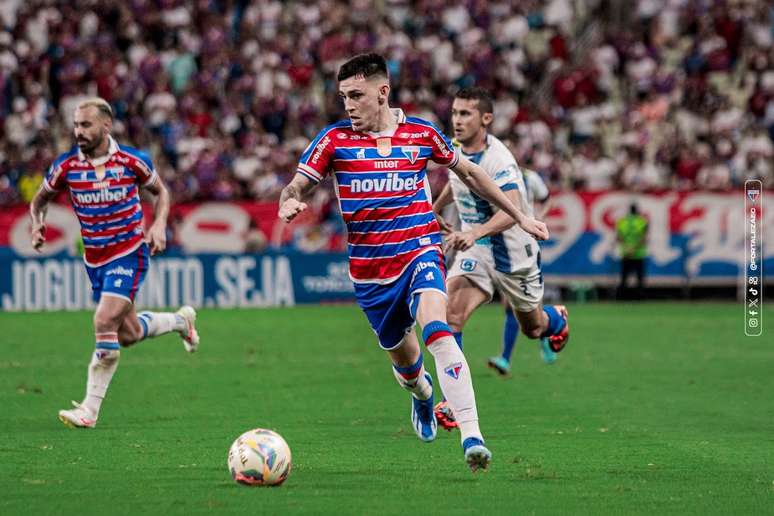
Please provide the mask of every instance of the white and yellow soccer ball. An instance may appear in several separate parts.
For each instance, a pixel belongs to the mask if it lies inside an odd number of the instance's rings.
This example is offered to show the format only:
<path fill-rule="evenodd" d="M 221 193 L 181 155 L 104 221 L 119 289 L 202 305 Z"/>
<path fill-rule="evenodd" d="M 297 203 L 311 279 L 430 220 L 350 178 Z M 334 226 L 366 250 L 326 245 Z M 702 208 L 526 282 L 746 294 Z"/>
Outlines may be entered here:
<path fill-rule="evenodd" d="M 250 486 L 278 486 L 285 481 L 291 470 L 291 451 L 285 440 L 276 432 L 265 429 L 258 428 L 246 432 L 241 435 L 233 442 L 228 454 L 228 467 L 232 477 L 237 483 Z"/>

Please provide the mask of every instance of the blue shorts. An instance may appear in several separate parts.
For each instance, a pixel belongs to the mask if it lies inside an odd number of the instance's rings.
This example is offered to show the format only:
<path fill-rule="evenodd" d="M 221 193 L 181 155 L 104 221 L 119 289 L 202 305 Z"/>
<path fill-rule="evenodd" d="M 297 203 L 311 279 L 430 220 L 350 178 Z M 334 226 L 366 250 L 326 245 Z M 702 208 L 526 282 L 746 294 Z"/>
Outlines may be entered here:
<path fill-rule="evenodd" d="M 446 273 L 442 256 L 436 251 L 429 251 L 414 259 L 398 279 L 386 285 L 372 283 L 355 284 L 355 292 L 358 304 L 365 314 L 378 338 L 381 349 L 390 350 L 396 348 L 414 325 L 419 301 L 418 294 L 424 291 L 434 290 L 446 295 L 445 282 Z"/>
<path fill-rule="evenodd" d="M 92 294 L 94 302 L 98 303 L 103 294 L 123 298 L 133 303 L 136 295 L 145 278 L 149 264 L 149 248 L 143 243 L 138 249 L 127 255 L 97 267 L 85 266 L 92 285 Z"/>

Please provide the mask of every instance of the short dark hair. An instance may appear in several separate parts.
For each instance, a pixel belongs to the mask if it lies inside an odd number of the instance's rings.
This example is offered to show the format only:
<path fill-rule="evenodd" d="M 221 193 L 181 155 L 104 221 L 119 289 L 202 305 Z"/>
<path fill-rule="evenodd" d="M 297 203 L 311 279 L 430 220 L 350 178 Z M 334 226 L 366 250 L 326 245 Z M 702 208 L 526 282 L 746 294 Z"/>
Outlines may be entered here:
<path fill-rule="evenodd" d="M 383 76 L 388 79 L 387 65 L 384 57 L 377 53 L 359 54 L 350 59 L 339 68 L 337 80 L 341 81 L 357 75 L 362 75 L 366 78 L 373 76 Z"/>
<path fill-rule="evenodd" d="M 489 113 L 493 113 L 493 99 L 488 90 L 480 87 L 470 87 L 461 89 L 456 93 L 455 98 L 458 98 L 468 100 L 478 100 L 477 107 L 482 114 Z"/>

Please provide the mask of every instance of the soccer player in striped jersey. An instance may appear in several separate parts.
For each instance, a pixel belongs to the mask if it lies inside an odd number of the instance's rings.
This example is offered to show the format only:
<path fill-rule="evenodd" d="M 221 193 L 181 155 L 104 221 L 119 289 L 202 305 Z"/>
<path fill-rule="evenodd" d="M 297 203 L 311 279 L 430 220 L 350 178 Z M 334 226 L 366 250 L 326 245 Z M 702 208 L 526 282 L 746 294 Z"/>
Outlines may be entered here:
<path fill-rule="evenodd" d="M 451 175 L 448 183 L 434 203 L 434 212 L 439 213 L 449 202 L 455 201 L 461 224 L 460 231 L 451 232 L 446 238 L 445 245 L 458 251 L 450 271 L 448 283 L 449 300 L 447 318 L 458 345 L 463 346 L 463 327 L 476 308 L 492 299 L 495 289 L 499 290 L 515 310 L 526 335 L 533 339 L 539 339 L 555 353 L 563 349 L 569 337 L 566 308 L 562 306 L 542 305 L 543 281 L 540 265 L 540 251 L 538 243 L 533 236 L 519 228 L 509 213 L 503 211 L 473 191 L 456 176 Z M 508 198 L 526 212 L 530 211 L 523 176 L 512 154 L 500 140 L 486 131 L 493 118 L 493 101 L 488 92 L 480 88 L 466 88 L 457 93 L 452 105 L 452 120 L 455 137 L 461 148 L 462 155 L 481 166 Z M 454 406 L 450 415 L 441 402 L 437 408 L 438 421 L 447 429 L 453 428 Z"/>
<path fill-rule="evenodd" d="M 59 411 L 59 418 L 65 425 L 75 428 L 93 428 L 96 424 L 104 397 L 118 365 L 121 346 L 128 346 L 148 337 L 153 337 L 174 331 L 180 333 L 186 351 L 194 352 L 200 342 L 195 326 L 196 313 L 192 307 L 186 306 L 174 313 L 135 312 L 134 300 L 147 272 L 150 256 L 164 250 L 166 245 L 166 227 L 170 201 L 168 192 L 147 155 L 131 147 L 117 144 L 110 134 L 113 118 L 111 106 L 102 98 L 93 98 L 80 103 L 74 113 L 74 134 L 77 145 L 54 161 L 30 206 L 32 221 L 32 246 L 39 251 L 45 242 L 45 219 L 47 206 L 60 191 L 67 189 L 75 212 L 80 222 L 84 249 L 84 260 L 97 306 L 93 320 L 96 347 L 88 367 L 86 395 L 81 404 L 73 401 L 74 409 Z M 143 229 L 143 216 L 139 193 L 141 187 L 157 196 L 154 221 L 145 236 Z"/>
<path fill-rule="evenodd" d="M 447 166 L 469 187 L 511 215 L 524 229 L 540 238 L 549 237 L 545 225 L 526 216 L 514 206 L 482 169 L 457 153 L 448 139 L 430 122 L 407 116 L 399 109 L 390 109 L 388 102 L 390 87 L 385 60 L 377 54 L 355 56 L 342 65 L 338 73 L 339 93 L 349 118 L 324 128 L 302 154 L 295 177 L 282 192 L 278 216 L 288 222 L 305 209 L 304 196 L 329 173 L 333 173 L 342 214 L 348 229 L 348 251 L 350 258 L 350 275 L 355 285 L 356 298 L 378 338 L 379 345 L 389 353 L 397 383 L 411 393 L 411 417 L 413 428 L 420 439 L 428 442 L 435 439 L 437 430 L 433 407 L 432 377 L 426 372 L 414 326 L 419 322 L 426 348 L 434 358 L 440 386 L 458 418 L 465 460 L 473 471 L 487 468 L 491 457 L 480 431 L 470 371 L 446 321 L 445 269 L 442 254 L 442 239 L 432 209 L 425 166 L 431 161 Z"/>

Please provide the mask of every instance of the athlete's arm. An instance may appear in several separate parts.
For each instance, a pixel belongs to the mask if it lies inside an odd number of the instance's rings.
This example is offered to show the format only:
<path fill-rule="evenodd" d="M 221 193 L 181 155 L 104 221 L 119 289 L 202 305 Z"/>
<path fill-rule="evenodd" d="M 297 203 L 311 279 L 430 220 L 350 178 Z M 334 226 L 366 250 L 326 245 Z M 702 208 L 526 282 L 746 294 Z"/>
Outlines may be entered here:
<path fill-rule="evenodd" d="M 56 196 L 57 192 L 47 189 L 42 184 L 30 203 L 30 213 L 32 221 L 32 227 L 31 232 L 32 246 L 39 253 L 45 241 L 45 220 L 48 205 Z"/>
<path fill-rule="evenodd" d="M 170 197 L 168 191 L 161 178 L 157 176 L 156 180 L 145 186 L 144 188 L 156 196 L 156 200 L 154 208 L 154 222 L 150 227 L 145 240 L 148 244 L 152 255 L 163 252 L 166 247 L 166 230 L 167 222 L 170 206 Z"/>
<path fill-rule="evenodd" d="M 485 199 L 491 202 L 512 217 L 521 228 L 539 240 L 545 240 L 550 236 L 544 223 L 535 220 L 527 216 L 512 203 L 505 194 L 481 167 L 462 156 L 452 169 L 465 184 L 472 190 Z"/>
<path fill-rule="evenodd" d="M 290 183 L 282 190 L 279 204 L 278 217 L 285 222 L 289 222 L 309 206 L 301 200 L 317 185 L 301 173 L 296 173 Z"/>
<path fill-rule="evenodd" d="M 546 215 L 550 209 L 552 201 L 550 196 L 543 201 L 536 202 L 535 205 L 536 218 L 539 220 L 544 220 Z"/>
<path fill-rule="evenodd" d="M 467 231 L 453 232 L 447 239 L 447 246 L 457 250 L 466 250 L 473 246 L 478 239 L 498 234 L 509 229 L 515 225 L 514 219 L 504 211 L 498 210 L 486 223 L 478 225 Z M 521 208 L 517 189 L 513 189 L 504 192 L 506 196 L 516 207 Z"/>
<path fill-rule="evenodd" d="M 433 212 L 443 232 L 448 233 L 452 232 L 453 228 L 446 222 L 441 213 L 443 209 L 453 201 L 453 195 L 450 183 L 448 181 L 433 203 Z"/>

